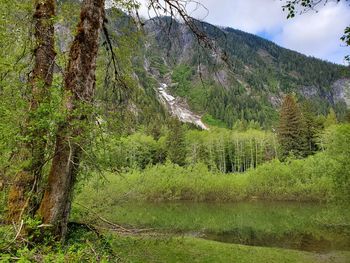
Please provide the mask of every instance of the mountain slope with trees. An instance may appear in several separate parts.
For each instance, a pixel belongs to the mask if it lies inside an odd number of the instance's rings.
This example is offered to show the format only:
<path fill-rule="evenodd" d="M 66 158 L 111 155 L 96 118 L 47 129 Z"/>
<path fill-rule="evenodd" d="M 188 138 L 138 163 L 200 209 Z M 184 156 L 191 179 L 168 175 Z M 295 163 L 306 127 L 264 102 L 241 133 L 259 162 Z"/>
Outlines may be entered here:
<path fill-rule="evenodd" d="M 280 105 L 285 94 L 294 93 L 301 101 L 308 100 L 315 114 L 327 114 L 331 107 L 336 111 L 338 119 L 344 120 L 349 106 L 350 79 L 350 73 L 347 67 L 320 60 L 280 47 L 272 42 L 251 34 L 230 28 L 220 28 L 204 22 L 197 22 L 197 26 L 208 38 L 204 40 L 198 39 L 186 26 L 167 16 L 146 21 L 144 29 L 146 36 L 143 53 L 145 67 L 149 75 L 154 77 L 160 82 L 165 82 L 171 87 L 170 92 L 174 95 L 184 98 L 188 103 L 191 109 L 199 113 L 210 115 L 215 119 L 223 121 L 228 127 L 232 127 L 237 121 L 255 121 L 266 128 L 274 124 L 278 117 L 277 109 Z"/>

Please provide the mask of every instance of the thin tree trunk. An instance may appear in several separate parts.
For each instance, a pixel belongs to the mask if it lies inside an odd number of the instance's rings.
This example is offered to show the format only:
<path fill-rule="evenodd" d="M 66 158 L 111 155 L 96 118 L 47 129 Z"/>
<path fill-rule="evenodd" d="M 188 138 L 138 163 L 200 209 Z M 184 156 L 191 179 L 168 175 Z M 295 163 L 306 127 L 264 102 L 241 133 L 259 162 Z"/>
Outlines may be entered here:
<path fill-rule="evenodd" d="M 255 168 L 259 165 L 260 161 L 259 163 L 258 148 L 258 142 L 256 138 L 255 140 Z"/>
<path fill-rule="evenodd" d="M 39 108 L 44 103 L 49 102 L 49 88 L 52 84 L 53 77 L 54 61 L 56 54 L 54 48 L 54 27 L 52 19 L 55 15 L 55 0 L 35 0 L 35 6 L 34 21 L 36 47 L 34 51 L 35 62 L 30 81 L 31 89 L 31 94 L 29 114 L 24 133 L 29 139 L 21 148 L 18 158 L 22 161 L 29 163 L 16 175 L 15 180 L 10 190 L 8 201 L 8 213 L 7 218 L 9 222 L 18 222 L 23 214 L 27 212 L 34 213 L 40 202 L 40 197 L 38 197 L 39 187 L 42 175 L 42 169 L 44 162 L 47 142 L 46 137 L 48 128 L 37 122 L 45 118 L 45 112 L 41 112 Z"/>
<path fill-rule="evenodd" d="M 69 62 L 66 71 L 64 83 L 65 87 L 65 107 L 67 111 L 67 115 L 65 120 L 59 128 L 57 133 L 55 153 L 49 175 L 47 188 L 40 206 L 39 213 L 42 218 L 43 223 L 52 225 L 52 232 L 59 238 L 63 239 L 66 233 L 71 202 L 71 198 L 76 176 L 78 169 L 82 151 L 80 145 L 84 143 L 83 139 L 85 134 L 84 123 L 88 116 L 88 113 L 83 113 L 82 109 L 87 105 L 91 105 L 93 98 L 95 87 L 95 77 L 96 61 L 99 43 L 99 33 L 104 17 L 104 0 L 84 0 L 82 4 L 80 19 L 77 29 L 77 33 L 71 47 L 69 57 Z"/>

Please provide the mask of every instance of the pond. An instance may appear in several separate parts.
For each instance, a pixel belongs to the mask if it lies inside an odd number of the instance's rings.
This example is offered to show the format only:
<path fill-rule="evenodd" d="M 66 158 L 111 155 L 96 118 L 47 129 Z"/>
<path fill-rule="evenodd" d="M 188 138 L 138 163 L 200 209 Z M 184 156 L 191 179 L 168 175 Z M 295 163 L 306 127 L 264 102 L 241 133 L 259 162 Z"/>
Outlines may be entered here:
<path fill-rule="evenodd" d="M 339 250 L 350 251 L 350 210 L 331 206 L 312 203 L 278 202 L 251 201 L 236 203 L 204 203 L 182 202 L 160 203 L 124 203 L 115 205 L 106 215 L 112 221 L 138 228 L 151 228 L 156 231 L 191 236 L 223 242 L 259 246 L 278 247 L 325 253 Z"/>

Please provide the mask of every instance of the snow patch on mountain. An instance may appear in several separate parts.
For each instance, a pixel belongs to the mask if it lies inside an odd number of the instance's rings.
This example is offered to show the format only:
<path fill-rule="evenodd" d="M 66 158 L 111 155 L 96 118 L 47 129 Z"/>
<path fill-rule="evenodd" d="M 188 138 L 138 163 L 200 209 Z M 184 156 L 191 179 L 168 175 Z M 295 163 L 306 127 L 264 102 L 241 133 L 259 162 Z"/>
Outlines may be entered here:
<path fill-rule="evenodd" d="M 160 83 L 160 87 L 158 89 L 158 93 L 160 100 L 169 110 L 172 115 L 177 117 L 180 121 L 188 123 L 192 123 L 204 130 L 208 130 L 209 129 L 202 121 L 200 116 L 196 114 L 189 110 L 187 106 L 182 102 L 180 98 L 177 98 L 168 93 L 168 85 L 164 83 Z"/>

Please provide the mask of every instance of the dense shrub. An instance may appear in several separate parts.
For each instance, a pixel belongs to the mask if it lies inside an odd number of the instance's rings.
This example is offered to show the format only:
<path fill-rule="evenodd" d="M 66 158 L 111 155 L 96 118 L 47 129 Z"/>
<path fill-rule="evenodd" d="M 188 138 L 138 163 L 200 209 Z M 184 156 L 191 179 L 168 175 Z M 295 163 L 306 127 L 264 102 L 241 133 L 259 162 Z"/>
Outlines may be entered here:
<path fill-rule="evenodd" d="M 243 173 L 233 173 L 227 174 L 209 171 L 206 165 L 199 163 L 184 168 L 169 162 L 163 165 L 151 166 L 142 171 L 134 170 L 127 173 L 117 174 L 109 173 L 105 175 L 107 180 L 101 180 L 96 177 L 83 187 L 77 197 L 76 201 L 94 206 L 102 204 L 111 204 L 124 200 L 170 201 L 175 200 L 210 201 L 237 201 L 249 199 L 287 200 L 310 201 L 328 201 L 333 199 L 334 191 L 333 177 L 337 174 L 339 162 L 327 157 L 326 153 L 320 153 L 303 160 L 291 160 L 286 163 L 275 160 Z"/>
<path fill-rule="evenodd" d="M 349 161 L 350 153 L 350 124 L 345 124 L 339 125 L 330 126 L 326 131 L 323 137 L 323 142 L 326 149 L 327 157 L 334 160 L 338 163 L 338 166 L 333 177 L 335 184 L 337 188 L 337 197 L 338 199 L 346 202 L 350 200 L 350 159 Z"/>

